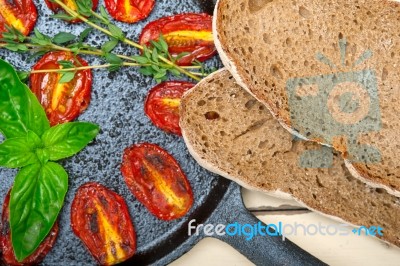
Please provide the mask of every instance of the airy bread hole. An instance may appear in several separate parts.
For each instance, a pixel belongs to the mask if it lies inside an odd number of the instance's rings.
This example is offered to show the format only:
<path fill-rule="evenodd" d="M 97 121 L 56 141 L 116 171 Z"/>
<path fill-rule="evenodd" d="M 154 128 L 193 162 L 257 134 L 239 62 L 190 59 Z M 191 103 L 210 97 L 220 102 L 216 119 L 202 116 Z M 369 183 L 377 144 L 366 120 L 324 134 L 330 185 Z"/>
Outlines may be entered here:
<path fill-rule="evenodd" d="M 312 197 L 313 197 L 315 201 L 317 198 L 316 194 L 312 193 Z"/>
<path fill-rule="evenodd" d="M 245 107 L 248 109 L 251 109 L 257 102 L 257 100 L 253 99 L 250 100 L 245 103 Z"/>
<path fill-rule="evenodd" d="M 214 111 L 210 111 L 204 114 L 204 115 L 207 120 L 214 120 L 220 118 L 220 117 L 219 113 L 218 113 Z"/>
<path fill-rule="evenodd" d="M 266 141 L 260 141 L 258 145 L 258 148 L 262 149 L 266 147 L 268 143 L 268 140 L 264 140 Z"/>
<path fill-rule="evenodd" d="M 271 73 L 275 78 L 279 79 L 282 79 L 283 77 L 283 75 L 281 71 L 277 65 L 272 65 L 270 71 L 271 69 Z"/>
<path fill-rule="evenodd" d="M 380 194 L 385 193 L 385 189 L 381 188 L 376 188 L 375 191 Z"/>
<path fill-rule="evenodd" d="M 270 3 L 274 1 L 272 0 L 248 0 L 248 5 L 250 12 L 250 13 L 254 13 L 259 11 L 263 9 L 265 7 Z"/>
<path fill-rule="evenodd" d="M 303 6 L 302 5 L 299 9 L 299 12 L 300 16 L 301 16 L 305 18 L 309 18 L 313 15 L 312 14 L 308 9 Z"/>
<path fill-rule="evenodd" d="M 201 100 L 197 102 L 197 105 L 199 106 L 203 106 L 207 103 L 203 100 Z"/>
<path fill-rule="evenodd" d="M 246 54 L 246 52 L 243 47 L 240 47 L 242 55 L 245 56 Z"/>
<path fill-rule="evenodd" d="M 269 36 L 267 35 L 269 34 L 264 33 L 263 35 L 263 39 L 264 43 L 269 44 L 271 43 L 271 40 Z"/>
<path fill-rule="evenodd" d="M 384 67 L 383 66 L 382 73 L 382 81 L 386 80 L 386 79 L 388 75 L 389 74 L 387 69 Z"/>

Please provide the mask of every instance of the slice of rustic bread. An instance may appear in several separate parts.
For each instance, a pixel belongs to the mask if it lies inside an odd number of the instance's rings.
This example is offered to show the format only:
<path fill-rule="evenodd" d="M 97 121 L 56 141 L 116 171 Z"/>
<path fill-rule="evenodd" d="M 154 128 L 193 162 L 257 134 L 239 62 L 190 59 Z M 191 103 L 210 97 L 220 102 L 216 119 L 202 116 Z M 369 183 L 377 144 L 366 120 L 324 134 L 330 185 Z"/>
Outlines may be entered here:
<path fill-rule="evenodd" d="M 283 126 L 301 138 L 308 139 L 332 146 L 343 153 L 353 174 L 373 186 L 384 188 L 396 196 L 400 196 L 400 162 L 397 158 L 400 147 L 400 122 L 398 116 L 400 112 L 400 74 L 399 70 L 400 54 L 400 3 L 384 0 L 318 0 L 314 1 L 300 0 L 219 0 L 214 15 L 214 34 L 217 48 L 224 63 L 241 86 L 266 105 Z"/>
<path fill-rule="evenodd" d="M 331 168 L 305 168 L 299 167 L 299 155 L 306 150 L 321 149 L 319 144 L 294 139 L 272 116 L 266 108 L 238 85 L 228 71 L 222 70 L 206 78 L 185 94 L 181 102 L 180 123 L 184 139 L 190 152 L 199 164 L 211 171 L 233 180 L 245 187 L 265 192 L 279 197 L 294 198 L 309 208 L 329 216 L 333 216 L 353 225 L 364 226 L 380 226 L 384 228 L 384 234 L 382 239 L 400 247 L 400 199 L 379 188 L 372 188 L 352 176 L 345 166 L 340 156 L 335 155 Z M 329 151 L 329 147 L 323 147 Z"/>

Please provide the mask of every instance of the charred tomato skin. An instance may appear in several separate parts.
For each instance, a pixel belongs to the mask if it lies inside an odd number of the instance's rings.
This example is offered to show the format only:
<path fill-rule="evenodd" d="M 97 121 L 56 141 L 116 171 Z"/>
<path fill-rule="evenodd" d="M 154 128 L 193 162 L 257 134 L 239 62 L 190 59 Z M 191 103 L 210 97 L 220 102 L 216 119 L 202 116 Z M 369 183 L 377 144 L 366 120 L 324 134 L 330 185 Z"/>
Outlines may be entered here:
<path fill-rule="evenodd" d="M 5 198 L 3 206 L 1 219 L 0 238 L 0 247 L 1 255 L 0 264 L 16 266 L 25 265 L 23 266 L 32 265 L 38 265 L 45 257 L 50 250 L 51 250 L 55 243 L 59 230 L 58 222 L 55 223 L 47 237 L 46 237 L 35 251 L 21 262 L 18 262 L 14 254 L 12 246 L 11 235 L 11 231 L 9 225 L 9 212 L 10 190 Z"/>
<path fill-rule="evenodd" d="M 180 100 L 184 93 L 193 87 L 195 84 L 190 82 L 176 81 L 167 81 L 157 85 L 150 90 L 147 96 L 145 103 L 145 112 L 146 114 L 156 126 L 167 132 L 182 136 L 181 130 L 179 124 L 179 112 Z"/>
<path fill-rule="evenodd" d="M 149 23 L 143 29 L 139 39 L 139 44 L 149 46 L 151 41 L 155 41 L 159 39 L 160 34 L 162 34 L 168 44 L 169 51 L 171 55 L 177 55 L 184 52 L 190 53 L 177 60 L 177 65 L 191 65 L 196 60 L 202 62 L 210 58 L 216 54 L 216 48 L 212 36 L 212 16 L 205 13 L 186 13 L 172 16 L 164 17 Z"/>
<path fill-rule="evenodd" d="M 76 237 L 77 235 L 100 265 L 113 265 L 125 261 L 134 255 L 136 248 L 136 235 L 133 224 L 130 217 L 127 205 L 122 197 L 113 191 L 98 183 L 90 182 L 81 186 L 76 193 L 71 206 L 71 226 Z"/>
<path fill-rule="evenodd" d="M 117 20 L 123 22 L 130 23 L 134 23 L 144 19 L 148 17 L 152 10 L 155 4 L 155 0 L 105 0 L 105 5 L 107 10 L 112 17 Z"/>
<path fill-rule="evenodd" d="M 64 10 L 61 6 L 56 3 L 52 2 L 49 0 L 45 0 L 47 7 L 55 13 L 57 13 Z M 74 10 L 77 11 L 76 0 L 63 0 L 62 2 Z M 97 8 L 99 0 L 92 0 L 92 9 L 93 11 Z M 79 19 L 75 19 L 68 21 L 71 23 L 77 23 L 82 21 Z"/>
<path fill-rule="evenodd" d="M 6 31 L 5 25 L 12 26 L 17 29 L 26 36 L 31 32 L 35 25 L 38 17 L 37 10 L 33 1 L 34 0 L 0 0 L 0 37 L 2 37 L 1 33 Z"/>
<path fill-rule="evenodd" d="M 193 203 L 193 193 L 189 182 L 176 160 L 166 151 L 155 144 L 147 143 L 142 143 L 131 146 L 125 149 L 121 169 L 125 181 L 129 189 L 134 195 L 153 215 L 162 220 L 171 220 L 183 217 L 190 209 Z"/>
<path fill-rule="evenodd" d="M 30 85 L 31 89 L 45 109 L 47 116 L 52 126 L 73 120 L 87 108 L 90 102 L 92 79 L 92 74 L 90 70 L 79 70 L 75 75 L 74 79 L 67 83 L 59 84 L 58 81 L 61 75 L 57 73 L 36 73 L 30 75 Z M 87 62 L 69 52 L 61 52 L 60 51 L 47 53 L 34 65 L 33 70 L 50 69 L 56 69 L 61 68 L 57 62 L 61 60 L 70 61 L 76 66 L 88 66 Z"/>

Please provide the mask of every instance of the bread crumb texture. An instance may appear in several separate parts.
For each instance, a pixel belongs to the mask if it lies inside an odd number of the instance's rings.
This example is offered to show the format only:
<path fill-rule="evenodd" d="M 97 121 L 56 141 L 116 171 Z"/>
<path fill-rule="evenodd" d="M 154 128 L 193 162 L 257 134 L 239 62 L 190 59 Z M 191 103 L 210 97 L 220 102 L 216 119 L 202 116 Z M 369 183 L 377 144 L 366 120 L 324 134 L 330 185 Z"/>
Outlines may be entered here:
<path fill-rule="evenodd" d="M 222 172 L 224 176 L 256 189 L 266 192 L 272 192 L 278 190 L 288 193 L 314 210 L 338 217 L 352 224 L 369 226 L 380 225 L 384 228 L 384 235 L 382 239 L 400 247 L 400 199 L 379 188 L 372 188 L 355 178 L 349 173 L 340 156 L 335 153 L 332 168 L 301 168 L 298 163 L 299 155 L 306 150 L 313 150 L 323 148 L 319 144 L 294 139 L 272 116 L 265 106 L 257 101 L 244 90 L 237 85 L 228 71 L 222 71 L 205 79 L 197 85 L 184 96 L 181 103 L 181 126 L 183 130 L 186 144 L 191 148 L 200 164 L 211 170 Z"/>
<path fill-rule="evenodd" d="M 346 156 L 352 159 L 348 149 L 349 137 L 356 146 L 365 144 L 376 148 L 380 153 L 381 158 L 376 162 L 369 162 L 367 157 L 352 164 L 360 176 L 376 184 L 382 185 L 400 194 L 400 161 L 397 156 L 400 149 L 400 140 L 398 136 L 400 131 L 400 73 L 399 69 L 400 55 L 400 4 L 394 1 L 378 0 L 318 0 L 314 1 L 298 0 L 220 0 L 216 20 L 217 36 L 224 52 L 236 67 L 238 76 L 255 96 L 269 107 L 272 113 L 287 125 L 291 126 L 291 113 L 287 88 L 288 80 L 332 75 L 368 71 L 373 74 L 377 90 L 379 118 L 370 120 L 377 125 L 371 129 L 361 130 L 355 134 L 351 127 L 335 140 L 329 139 L 318 130 L 330 132 L 329 126 L 324 129 L 322 120 L 320 127 L 309 127 L 296 124 L 296 128 L 292 128 L 308 139 L 314 140 L 332 145 Z M 320 114 L 309 110 L 295 110 L 312 116 Z M 359 76 L 361 81 L 368 78 L 366 74 Z M 339 40 L 346 41 L 344 46 L 339 44 Z M 264 145 L 272 145 L 273 141 Z"/>

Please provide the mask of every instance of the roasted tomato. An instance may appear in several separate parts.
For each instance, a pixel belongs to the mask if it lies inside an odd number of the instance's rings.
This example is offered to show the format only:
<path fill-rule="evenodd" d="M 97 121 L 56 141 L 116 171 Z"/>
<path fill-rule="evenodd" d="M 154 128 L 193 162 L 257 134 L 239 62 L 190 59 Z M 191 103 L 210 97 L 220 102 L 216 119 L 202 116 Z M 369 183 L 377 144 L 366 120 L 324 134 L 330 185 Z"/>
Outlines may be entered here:
<path fill-rule="evenodd" d="M 98 183 L 91 182 L 83 185 L 79 188 L 72 203 L 71 210 L 71 224 L 73 231 L 84 243 L 94 258 L 98 261 L 100 265 L 113 265 L 124 261 L 132 257 L 136 249 L 136 236 L 126 203 L 121 196 Z"/>
<path fill-rule="evenodd" d="M 119 21 L 130 23 L 134 23 L 141 20 L 145 19 L 149 15 L 153 8 L 155 4 L 155 0 L 105 0 L 105 4 L 106 8 L 112 17 Z"/>
<path fill-rule="evenodd" d="M 28 35 L 31 31 L 36 23 L 37 17 L 37 11 L 33 1 L 31 0 L 0 0 L 0 37 L 2 36 L 1 33 L 6 31 L 5 25 L 12 26 L 23 34 Z"/>
<path fill-rule="evenodd" d="M 3 205 L 2 214 L 2 219 L 1 221 L 2 227 L 0 231 L 0 249 L 2 252 L 2 260 L 4 264 L 9 265 L 36 265 L 40 263 L 52 248 L 56 240 L 59 231 L 58 222 L 55 223 L 52 229 L 49 234 L 42 242 L 35 252 L 21 262 L 18 262 L 15 257 L 14 252 L 12 246 L 11 237 L 11 233 L 9 225 L 9 208 L 10 192 L 8 192 Z"/>
<path fill-rule="evenodd" d="M 56 3 L 52 2 L 49 0 L 45 0 L 45 2 L 49 9 L 56 13 L 60 11 L 63 11 L 63 8 Z M 70 8 L 75 11 L 79 10 L 78 9 L 76 2 L 76 0 L 62 0 L 62 2 Z M 98 0 L 92 0 L 92 10 L 94 10 L 97 8 L 98 4 Z M 70 21 L 68 22 L 75 23 L 79 22 L 82 20 L 76 19 Z"/>
<path fill-rule="evenodd" d="M 159 84 L 149 91 L 145 104 L 145 112 L 147 115 L 156 126 L 168 132 L 173 133 L 178 135 L 182 135 L 179 124 L 179 112 L 180 100 L 183 94 L 188 90 L 194 86 L 195 84 L 189 82 L 173 81 L 168 81 Z"/>
<path fill-rule="evenodd" d="M 170 220 L 179 218 L 185 215 L 191 207 L 193 202 L 193 194 L 188 180 L 175 159 L 163 149 L 156 145 L 147 143 L 130 146 L 124 152 L 121 170 L 128 187 L 138 200 L 154 215 L 158 218 L 164 220 Z"/>
<path fill-rule="evenodd" d="M 169 52 L 174 56 L 184 52 L 189 53 L 176 61 L 180 65 L 191 65 L 194 60 L 205 61 L 216 53 L 216 49 L 214 44 L 212 32 L 212 16 L 204 13 L 200 14 L 189 13 L 166 17 L 165 17 L 152 22 L 145 26 L 141 34 L 139 42 L 143 45 L 149 45 L 151 40 L 158 40 L 161 32 L 169 47 Z"/>
<path fill-rule="evenodd" d="M 76 74 L 73 80 L 67 83 L 59 83 L 62 74 L 54 73 L 41 73 L 31 74 L 30 79 L 31 89 L 35 94 L 43 106 L 50 121 L 51 125 L 67 122 L 73 120 L 86 109 L 90 102 L 90 98 L 92 79 L 92 75 L 90 70 L 79 70 Z M 61 60 L 72 62 L 76 66 L 88 66 L 87 62 L 71 53 L 65 52 L 50 52 L 40 59 L 33 68 L 34 70 L 47 69 L 58 69 L 62 67 L 57 62 Z"/>

